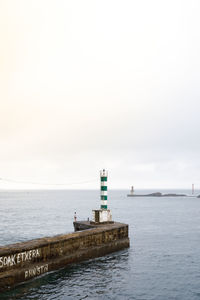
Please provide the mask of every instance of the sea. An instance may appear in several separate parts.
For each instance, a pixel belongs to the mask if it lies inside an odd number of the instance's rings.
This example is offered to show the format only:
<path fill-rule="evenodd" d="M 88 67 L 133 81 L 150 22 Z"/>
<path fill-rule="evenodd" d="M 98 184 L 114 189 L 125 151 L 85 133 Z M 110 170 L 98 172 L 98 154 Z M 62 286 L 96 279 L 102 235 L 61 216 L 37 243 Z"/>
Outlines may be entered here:
<path fill-rule="evenodd" d="M 129 224 L 130 248 L 98 258 L 71 265 L 63 269 L 46 274 L 0 295 L 0 299 L 40 300 L 91 299 L 110 299 L 119 300 L 124 299 L 147 300 L 200 300 L 200 198 L 191 197 L 191 191 L 181 190 L 158 190 L 162 192 L 187 193 L 188 197 L 164 197 L 160 198 L 152 197 L 127 197 L 128 190 L 110 190 L 108 194 L 108 205 L 112 212 L 113 220 Z M 41 190 L 9 191 L 1 190 L 0 195 L 0 242 L 1 246 L 29 240 L 36 238 L 68 233 L 73 231 L 73 219 L 75 210 L 78 220 L 85 220 L 92 217 L 92 210 L 100 207 L 99 191 L 95 190 Z M 142 193 L 156 192 L 157 190 L 136 191 Z M 196 191 L 196 195 L 200 194 L 200 191 Z"/>

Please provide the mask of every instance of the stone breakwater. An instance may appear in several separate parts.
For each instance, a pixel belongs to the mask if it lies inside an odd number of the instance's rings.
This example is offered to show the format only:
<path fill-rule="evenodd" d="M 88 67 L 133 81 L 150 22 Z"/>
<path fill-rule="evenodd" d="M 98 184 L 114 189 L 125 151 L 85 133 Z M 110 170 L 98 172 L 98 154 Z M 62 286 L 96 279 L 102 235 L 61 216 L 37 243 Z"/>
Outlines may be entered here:
<path fill-rule="evenodd" d="M 96 226 L 91 226 L 84 223 L 78 222 L 74 224 L 76 230 L 83 230 L 63 235 L 59 235 L 52 237 L 47 237 L 0 247 L 0 292 L 11 288 L 18 284 L 51 271 L 67 266 L 69 264 L 78 262 L 92 258 L 98 257 L 129 247 L 128 229 L 128 225 L 120 223 L 107 224 Z M 81 226 L 83 223 L 83 229 Z"/>

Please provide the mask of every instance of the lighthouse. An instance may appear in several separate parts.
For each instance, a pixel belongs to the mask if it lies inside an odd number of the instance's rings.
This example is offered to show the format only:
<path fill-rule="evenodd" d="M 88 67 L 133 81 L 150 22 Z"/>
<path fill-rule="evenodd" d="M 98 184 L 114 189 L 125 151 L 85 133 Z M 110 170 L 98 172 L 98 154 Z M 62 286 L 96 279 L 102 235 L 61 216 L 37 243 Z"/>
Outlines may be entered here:
<path fill-rule="evenodd" d="M 106 209 L 107 211 L 107 184 L 108 172 L 103 169 L 103 171 L 100 171 L 100 191 L 101 205 L 101 209 L 104 210 Z"/>
<path fill-rule="evenodd" d="M 100 199 L 101 203 L 100 208 L 99 210 L 93 210 L 93 214 L 92 223 L 97 223 L 95 224 L 104 223 L 111 223 L 112 221 L 112 216 L 107 204 L 108 197 L 107 192 L 108 173 L 105 169 L 104 169 L 100 171 Z"/>

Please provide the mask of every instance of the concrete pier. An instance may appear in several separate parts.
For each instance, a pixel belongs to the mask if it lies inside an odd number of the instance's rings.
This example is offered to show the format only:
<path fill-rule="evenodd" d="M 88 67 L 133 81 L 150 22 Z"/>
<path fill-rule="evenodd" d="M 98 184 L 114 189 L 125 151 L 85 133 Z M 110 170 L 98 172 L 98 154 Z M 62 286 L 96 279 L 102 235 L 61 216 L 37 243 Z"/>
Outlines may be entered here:
<path fill-rule="evenodd" d="M 129 247 L 128 225 L 114 222 L 110 224 L 92 224 L 89 222 L 74 222 L 74 226 L 76 232 L 64 235 L 59 235 L 51 237 L 42 238 L 20 243 L 0 247 L 0 292 L 11 288 L 20 283 L 24 282 L 48 272 L 64 267 L 70 264 L 97 257 Z"/>

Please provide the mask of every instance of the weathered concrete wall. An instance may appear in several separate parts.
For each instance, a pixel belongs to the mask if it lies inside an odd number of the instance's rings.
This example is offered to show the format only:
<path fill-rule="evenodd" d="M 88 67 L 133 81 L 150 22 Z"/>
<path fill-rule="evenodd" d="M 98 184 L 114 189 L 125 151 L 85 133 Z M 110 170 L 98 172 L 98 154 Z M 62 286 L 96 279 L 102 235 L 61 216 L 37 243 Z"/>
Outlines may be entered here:
<path fill-rule="evenodd" d="M 96 224 L 94 223 L 93 223 L 90 221 L 75 221 L 77 222 L 73 222 L 75 232 L 76 231 L 80 231 L 84 230 L 99 227 L 94 225 Z"/>
<path fill-rule="evenodd" d="M 65 235 L 60 235 L 53 237 L 43 238 L 21 243 L 0 247 L 0 292 L 14 286 L 19 283 L 28 280 L 52 270 L 56 270 L 69 264 L 100 256 L 129 247 L 128 229 L 128 225 L 119 223 L 114 223 L 82 231 L 79 231 Z"/>
<path fill-rule="evenodd" d="M 114 221 L 105 222 L 97 223 L 96 223 L 92 221 L 77 221 L 73 223 L 75 231 L 80 231 L 93 228 L 103 228 L 101 227 L 107 225 L 111 224 L 114 224 Z"/>

